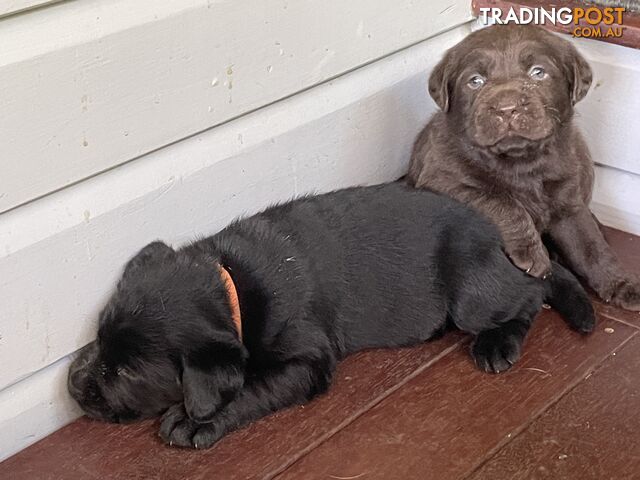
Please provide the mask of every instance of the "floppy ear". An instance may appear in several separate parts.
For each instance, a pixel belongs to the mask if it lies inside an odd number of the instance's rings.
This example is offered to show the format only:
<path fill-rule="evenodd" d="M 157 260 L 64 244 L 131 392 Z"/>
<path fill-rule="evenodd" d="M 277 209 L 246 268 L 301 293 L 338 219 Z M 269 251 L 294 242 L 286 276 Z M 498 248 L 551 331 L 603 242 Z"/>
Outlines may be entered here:
<path fill-rule="evenodd" d="M 428 90 L 430 95 L 443 112 L 449 111 L 450 95 L 449 81 L 450 71 L 450 59 L 448 54 L 436 65 L 429 78 Z"/>
<path fill-rule="evenodd" d="M 244 384 L 244 369 L 246 361 L 246 351 L 240 346 L 235 346 L 227 344 L 212 343 L 183 357 L 183 364 L 182 383 L 185 409 L 189 417 L 197 423 L 205 423 L 211 421 L 218 411 L 235 397 Z"/>
<path fill-rule="evenodd" d="M 571 61 L 572 71 L 570 74 L 571 93 L 572 105 L 574 105 L 584 98 L 588 92 L 592 82 L 592 72 L 591 68 L 587 62 L 574 47 Z"/>
<path fill-rule="evenodd" d="M 125 267 L 123 275 L 123 280 L 134 274 L 142 268 L 154 262 L 161 263 L 162 261 L 175 255 L 175 251 L 171 247 L 160 241 L 154 241 L 143 248 L 130 260 Z"/>

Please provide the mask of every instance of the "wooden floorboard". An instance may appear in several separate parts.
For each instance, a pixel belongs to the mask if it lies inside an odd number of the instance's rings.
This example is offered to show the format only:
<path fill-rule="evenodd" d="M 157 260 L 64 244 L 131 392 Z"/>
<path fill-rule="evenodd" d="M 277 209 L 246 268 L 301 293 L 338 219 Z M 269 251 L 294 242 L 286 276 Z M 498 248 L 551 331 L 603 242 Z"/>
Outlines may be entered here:
<path fill-rule="evenodd" d="M 640 476 L 640 374 L 640 336 L 636 335 L 634 339 L 629 342 L 614 356 L 610 356 L 600 369 L 582 382 L 473 474 L 468 480 L 487 480 L 502 479 L 525 480 L 550 479 L 577 480 L 637 480 Z"/>
<path fill-rule="evenodd" d="M 457 350 L 409 382 L 396 392 L 298 462 L 280 476 L 277 480 L 345 478 L 421 480 L 427 478 L 443 480 L 464 478 L 486 458 L 573 386 L 592 372 L 600 363 L 638 331 L 632 327 L 602 317 L 595 333 L 586 338 L 569 330 L 555 313 L 545 312 L 534 327 L 526 345 L 524 358 L 509 372 L 498 375 L 489 375 L 477 370 L 465 350 Z"/>

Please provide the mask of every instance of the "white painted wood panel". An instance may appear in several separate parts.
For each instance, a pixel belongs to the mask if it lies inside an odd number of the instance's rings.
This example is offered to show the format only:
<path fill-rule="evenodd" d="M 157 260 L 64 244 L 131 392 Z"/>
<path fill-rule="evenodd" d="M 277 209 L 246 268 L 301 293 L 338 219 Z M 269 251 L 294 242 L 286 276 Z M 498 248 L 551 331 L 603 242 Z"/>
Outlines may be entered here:
<path fill-rule="evenodd" d="M 58 429 L 81 415 L 81 411 L 75 402 L 70 398 L 66 389 L 66 376 L 71 357 L 65 357 L 47 368 L 12 386 L 0 392 L 0 407 L 2 411 L 0 415 L 0 461 Z"/>
<path fill-rule="evenodd" d="M 27 395 L 33 387 L 33 374 L 72 352 L 95 337 L 96 315 L 111 291 L 125 261 L 143 245 L 158 237 L 177 244 L 199 235 L 214 233 L 239 214 L 253 213 L 271 203 L 309 192 L 330 190 L 355 184 L 378 183 L 404 175 L 414 137 L 435 108 L 426 95 L 426 76 L 443 50 L 461 39 L 467 30 L 459 28 L 310 90 L 82 182 L 0 216 L 0 364 L 12 366 L 0 370 L 0 426 L 14 423 L 15 407 L 2 408 L 6 401 L 15 406 L 15 396 Z M 42 428 L 10 442 L 10 453 L 58 425 L 57 416 L 49 421 L 45 410 L 30 413 L 42 421 Z M 43 374 L 40 395 L 48 399 L 52 394 L 48 377 Z"/>
<path fill-rule="evenodd" d="M 0 21 L 0 156 L 3 162 L 0 180 L 0 212 L 258 108 L 460 24 L 471 18 L 468 0 L 296 0 L 169 0 L 83 0 L 62 3 Z"/>
<path fill-rule="evenodd" d="M 640 50 L 586 39 L 577 39 L 572 41 L 589 62 L 594 71 L 594 82 L 589 94 L 578 104 L 576 121 L 582 130 L 588 143 L 595 162 L 629 172 L 640 174 Z"/>
<path fill-rule="evenodd" d="M 640 175 L 635 174 L 604 166 L 597 166 L 595 187 L 592 202 L 592 209 L 602 223 L 640 236 Z M 633 154 L 630 150 L 627 154 Z"/>
<path fill-rule="evenodd" d="M 38 7 L 44 6 L 44 5 L 57 2 L 62 0 L 0 0 L 0 17 L 6 16 L 26 10 Z"/>

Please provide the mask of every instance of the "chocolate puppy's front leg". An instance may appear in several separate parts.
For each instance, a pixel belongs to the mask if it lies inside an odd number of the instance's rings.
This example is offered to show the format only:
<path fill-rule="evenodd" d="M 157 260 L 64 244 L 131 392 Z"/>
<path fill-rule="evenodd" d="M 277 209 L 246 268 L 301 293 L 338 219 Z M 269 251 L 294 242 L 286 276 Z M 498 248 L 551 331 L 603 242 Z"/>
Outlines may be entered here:
<path fill-rule="evenodd" d="M 248 379 L 244 387 L 235 398 L 218 412 L 206 423 L 197 423 L 188 416 L 182 403 L 174 405 L 162 417 L 160 435 L 166 442 L 172 445 L 185 447 L 208 448 L 229 432 L 241 428 L 249 423 L 285 407 L 305 403 L 315 395 L 326 391 L 330 383 L 335 363 L 332 359 L 325 359 L 314 362 L 291 361 L 263 373 L 258 377 Z"/>
<path fill-rule="evenodd" d="M 559 219 L 552 224 L 549 232 L 552 239 L 574 272 L 583 277 L 602 299 L 620 307 L 631 310 L 640 311 L 640 280 L 635 276 L 623 270 L 617 258 L 606 241 L 594 217 L 588 208 L 584 207 L 572 216 Z"/>
<path fill-rule="evenodd" d="M 549 274 L 551 270 L 551 264 L 548 253 L 532 218 L 518 201 L 508 196 L 494 197 L 468 189 L 449 193 L 455 198 L 470 205 L 482 213 L 498 227 L 503 239 L 506 253 L 514 264 L 522 270 L 535 277 L 543 277 Z"/>

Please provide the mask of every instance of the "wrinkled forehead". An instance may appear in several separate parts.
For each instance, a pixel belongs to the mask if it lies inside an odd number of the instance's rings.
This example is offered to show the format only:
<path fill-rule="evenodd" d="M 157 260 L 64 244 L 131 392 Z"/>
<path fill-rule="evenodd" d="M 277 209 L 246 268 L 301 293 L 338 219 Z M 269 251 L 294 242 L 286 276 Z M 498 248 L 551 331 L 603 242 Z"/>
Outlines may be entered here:
<path fill-rule="evenodd" d="M 467 45 L 465 49 L 457 53 L 455 61 L 460 72 L 471 70 L 485 75 L 498 74 L 507 76 L 521 73 L 523 69 L 539 64 L 558 66 L 559 60 L 550 44 L 534 39 L 523 39 L 517 43 L 506 43 L 503 48 L 493 45 L 487 45 L 482 42 L 475 44 L 471 43 Z"/>

